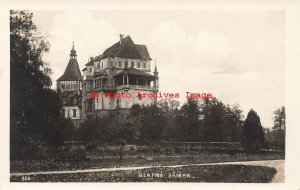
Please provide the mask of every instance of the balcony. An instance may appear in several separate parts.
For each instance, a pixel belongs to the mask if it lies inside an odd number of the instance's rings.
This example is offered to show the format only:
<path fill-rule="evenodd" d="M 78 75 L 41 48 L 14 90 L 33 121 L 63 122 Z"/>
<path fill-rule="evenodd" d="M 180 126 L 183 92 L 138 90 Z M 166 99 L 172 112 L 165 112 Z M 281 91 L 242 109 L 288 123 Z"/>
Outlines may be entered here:
<path fill-rule="evenodd" d="M 86 92 L 102 91 L 115 91 L 116 89 L 116 87 L 114 86 L 101 86 L 97 87 L 89 86 L 90 87 L 86 87 Z"/>
<path fill-rule="evenodd" d="M 137 85 L 126 84 L 124 85 L 120 85 L 116 87 L 117 90 L 124 89 L 132 89 L 147 90 L 159 90 L 156 88 L 151 86 Z"/>

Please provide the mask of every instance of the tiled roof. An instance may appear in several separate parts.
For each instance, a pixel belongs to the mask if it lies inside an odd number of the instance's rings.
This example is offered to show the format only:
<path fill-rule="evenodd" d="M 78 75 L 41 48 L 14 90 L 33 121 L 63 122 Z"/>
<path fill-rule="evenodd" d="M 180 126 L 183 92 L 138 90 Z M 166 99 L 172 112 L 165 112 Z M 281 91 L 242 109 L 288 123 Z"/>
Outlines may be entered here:
<path fill-rule="evenodd" d="M 140 55 L 141 55 L 142 59 L 149 60 L 151 60 L 148 50 L 146 46 L 146 45 L 135 44 L 135 46 Z"/>
<path fill-rule="evenodd" d="M 94 58 L 94 61 L 100 61 L 101 57 L 103 56 L 101 55 L 97 56 Z"/>
<path fill-rule="evenodd" d="M 130 36 L 127 36 L 121 40 L 121 45 L 119 41 L 104 51 L 101 57 L 101 58 L 112 57 L 130 58 L 133 59 L 151 59 L 149 55 L 149 53 L 146 46 L 144 45 L 138 45 L 133 42 Z"/>
<path fill-rule="evenodd" d="M 78 91 L 66 91 L 59 94 L 61 95 L 62 103 L 63 106 L 81 106 L 82 96 L 80 93 L 78 95 Z"/>
<path fill-rule="evenodd" d="M 113 76 L 128 75 L 143 76 L 154 78 L 155 78 L 155 76 L 140 70 L 130 67 L 131 68 L 128 68 L 120 72 Z"/>
<path fill-rule="evenodd" d="M 70 60 L 66 68 L 64 73 L 61 77 L 56 80 L 58 81 L 78 81 L 82 80 L 82 77 L 77 60 L 75 59 L 70 59 Z"/>
<path fill-rule="evenodd" d="M 94 60 L 93 59 L 91 60 L 87 63 L 86 62 L 85 66 L 90 66 L 94 65 Z"/>

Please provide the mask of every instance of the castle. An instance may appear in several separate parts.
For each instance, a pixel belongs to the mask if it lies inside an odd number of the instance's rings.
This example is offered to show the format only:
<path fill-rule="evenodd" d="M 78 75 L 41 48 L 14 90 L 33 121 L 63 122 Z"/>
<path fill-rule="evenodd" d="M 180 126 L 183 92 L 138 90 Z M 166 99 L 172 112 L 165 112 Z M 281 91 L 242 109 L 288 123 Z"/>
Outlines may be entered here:
<path fill-rule="evenodd" d="M 63 115 L 70 118 L 77 124 L 89 115 L 94 116 L 100 115 L 113 110 L 129 110 L 133 104 L 139 104 L 145 106 L 156 104 L 157 98 L 143 98 L 135 95 L 141 93 L 158 92 L 159 86 L 159 79 L 156 65 L 152 76 L 151 72 L 151 58 L 147 48 L 145 45 L 135 44 L 130 36 L 126 36 L 120 35 L 120 40 L 107 49 L 100 55 L 95 57 L 91 57 L 83 70 L 83 76 L 81 74 L 77 60 L 76 50 L 74 48 L 74 42 L 70 55 L 70 59 L 63 75 L 57 79 L 57 89 L 62 99 Z M 108 93 L 111 94 L 120 94 L 125 93 L 133 95 L 129 98 L 121 98 L 112 96 L 108 97 L 104 95 Z M 97 96 L 90 96 L 91 94 L 97 92 Z"/>

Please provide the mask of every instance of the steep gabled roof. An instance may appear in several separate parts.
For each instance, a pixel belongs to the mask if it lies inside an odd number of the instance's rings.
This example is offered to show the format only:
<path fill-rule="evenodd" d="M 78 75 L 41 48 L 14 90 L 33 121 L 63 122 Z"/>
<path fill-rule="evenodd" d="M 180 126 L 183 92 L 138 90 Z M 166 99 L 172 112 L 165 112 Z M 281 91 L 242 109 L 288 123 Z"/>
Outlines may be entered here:
<path fill-rule="evenodd" d="M 149 60 L 151 60 L 148 50 L 146 46 L 146 45 L 135 44 L 135 46 L 140 55 L 141 55 L 142 59 Z"/>
<path fill-rule="evenodd" d="M 155 76 L 140 70 L 130 67 L 131 68 L 128 68 L 120 72 L 113 76 L 116 77 L 114 76 L 128 75 L 143 76 L 149 77 L 151 78 L 155 78 Z"/>
<path fill-rule="evenodd" d="M 94 58 L 94 61 L 100 61 L 101 57 L 103 56 L 101 55 L 97 56 Z"/>
<path fill-rule="evenodd" d="M 146 46 L 144 45 L 138 45 L 133 42 L 130 36 L 126 36 L 125 38 L 121 40 L 121 43 L 119 42 L 116 43 L 104 51 L 101 58 L 112 57 L 130 58 L 133 59 L 151 59 L 149 55 L 149 53 Z"/>
<path fill-rule="evenodd" d="M 92 59 L 87 63 L 86 62 L 85 66 L 90 66 L 94 65 L 94 60 Z"/>
<path fill-rule="evenodd" d="M 58 81 L 78 81 L 82 80 L 82 76 L 80 70 L 79 65 L 76 59 L 70 59 L 70 60 L 66 68 L 64 73 L 61 77 L 56 80 Z"/>
<path fill-rule="evenodd" d="M 62 105 L 65 106 L 81 106 L 82 96 L 80 93 L 79 95 L 77 91 L 66 91 L 62 93 L 61 92 Z"/>

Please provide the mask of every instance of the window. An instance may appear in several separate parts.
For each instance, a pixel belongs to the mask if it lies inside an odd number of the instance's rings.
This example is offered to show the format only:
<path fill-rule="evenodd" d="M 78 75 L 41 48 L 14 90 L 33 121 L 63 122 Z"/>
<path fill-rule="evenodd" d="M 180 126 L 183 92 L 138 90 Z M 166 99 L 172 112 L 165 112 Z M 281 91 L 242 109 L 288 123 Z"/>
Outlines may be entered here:
<path fill-rule="evenodd" d="M 128 62 L 126 60 L 125 64 L 125 68 L 129 67 L 128 66 Z"/>
<path fill-rule="evenodd" d="M 101 63 L 101 68 L 103 68 L 103 60 Z"/>
<path fill-rule="evenodd" d="M 89 68 L 89 72 L 92 72 L 92 68 Z"/>
<path fill-rule="evenodd" d="M 113 67 L 113 61 L 110 61 L 110 67 Z"/>
<path fill-rule="evenodd" d="M 146 68 L 146 63 L 143 63 L 143 67 Z"/>
<path fill-rule="evenodd" d="M 100 79 L 95 79 L 95 87 L 99 87 L 100 85 Z"/>
<path fill-rule="evenodd" d="M 134 67 L 134 62 L 131 62 L 131 67 Z"/>
<path fill-rule="evenodd" d="M 88 99 L 87 104 L 87 111 L 92 111 L 92 101 L 89 101 Z"/>
<path fill-rule="evenodd" d="M 138 62 L 138 68 L 140 68 L 140 62 Z"/>
<path fill-rule="evenodd" d="M 62 109 L 62 114 L 64 118 L 65 116 L 65 109 Z"/>
<path fill-rule="evenodd" d="M 97 63 L 97 68 L 100 68 L 100 62 Z"/>
<path fill-rule="evenodd" d="M 73 117 L 78 117 L 76 115 L 76 111 L 78 110 L 74 109 L 72 110 L 73 112 Z"/>
<path fill-rule="evenodd" d="M 119 108 L 120 106 L 120 100 L 116 100 L 116 107 Z"/>
<path fill-rule="evenodd" d="M 119 61 L 119 67 L 122 67 L 122 63 L 123 62 Z"/>

